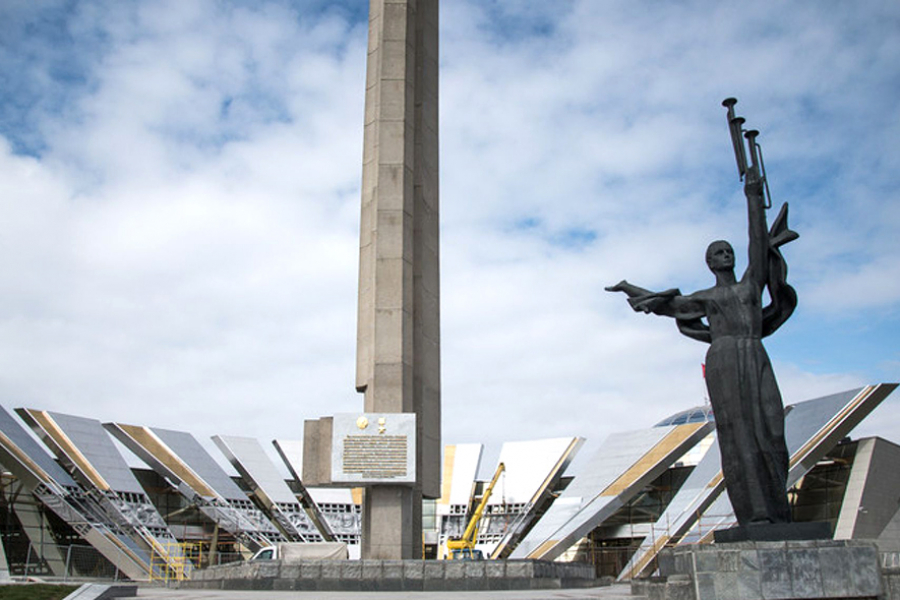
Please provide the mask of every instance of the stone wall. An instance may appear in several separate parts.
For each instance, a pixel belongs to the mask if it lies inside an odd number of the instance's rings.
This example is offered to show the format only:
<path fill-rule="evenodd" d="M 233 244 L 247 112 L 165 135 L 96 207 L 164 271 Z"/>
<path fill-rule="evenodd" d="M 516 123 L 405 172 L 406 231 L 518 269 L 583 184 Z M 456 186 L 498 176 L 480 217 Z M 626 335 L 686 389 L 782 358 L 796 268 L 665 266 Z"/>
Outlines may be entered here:
<path fill-rule="evenodd" d="M 900 600 L 900 567 L 893 567 L 889 568 L 884 568 L 882 572 L 884 588 L 884 598 L 887 600 Z"/>
<path fill-rule="evenodd" d="M 196 589 L 334 591 L 459 591 L 553 589 L 596 586 L 602 584 L 595 576 L 593 566 L 579 563 L 561 563 L 525 560 L 501 561 L 383 560 L 351 560 L 347 561 L 304 561 L 298 564 L 285 564 L 281 561 L 241 562 L 194 571 L 190 580 L 182 583 L 180 587 Z"/>

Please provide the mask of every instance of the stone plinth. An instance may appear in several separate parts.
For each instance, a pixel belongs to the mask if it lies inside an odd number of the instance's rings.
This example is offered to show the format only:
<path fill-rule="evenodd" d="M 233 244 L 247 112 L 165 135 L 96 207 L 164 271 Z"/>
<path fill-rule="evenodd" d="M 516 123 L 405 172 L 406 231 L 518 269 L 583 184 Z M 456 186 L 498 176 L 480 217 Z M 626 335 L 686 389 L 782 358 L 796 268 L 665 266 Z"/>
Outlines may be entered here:
<path fill-rule="evenodd" d="M 304 561 L 299 564 L 285 564 L 281 561 L 247 562 L 224 565 L 193 571 L 190 580 L 181 583 L 181 587 L 192 589 L 331 591 L 470 591 L 556 589 L 610 585 L 611 579 L 597 580 L 592 564 L 562 563 L 528 560 L 492 561 L 404 560 L 350 560 L 346 561 Z"/>
<path fill-rule="evenodd" d="M 900 600 L 900 567 L 886 567 L 882 569 L 883 581 L 885 589 L 885 598 L 891 600 Z"/>
<path fill-rule="evenodd" d="M 812 541 L 763 542 L 754 541 L 675 548 L 660 555 L 660 579 L 633 583 L 634 592 L 654 598 L 673 600 L 774 600 L 842 598 L 876 598 L 884 593 L 878 550 L 873 542 L 818 540 Z"/>
<path fill-rule="evenodd" d="M 714 539 L 716 543 L 730 543 L 748 541 L 783 541 L 828 540 L 832 538 L 830 525 L 826 522 L 795 522 L 793 523 L 781 523 L 771 524 L 767 523 L 753 524 L 743 527 L 739 526 L 728 529 L 714 531 Z"/>

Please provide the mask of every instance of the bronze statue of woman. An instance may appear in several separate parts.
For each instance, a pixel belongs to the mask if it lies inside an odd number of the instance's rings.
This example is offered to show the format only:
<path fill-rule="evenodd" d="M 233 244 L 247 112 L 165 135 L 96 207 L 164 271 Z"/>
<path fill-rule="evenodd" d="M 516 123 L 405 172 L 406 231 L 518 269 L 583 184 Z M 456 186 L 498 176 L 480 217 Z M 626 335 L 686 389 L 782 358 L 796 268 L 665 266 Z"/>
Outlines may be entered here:
<path fill-rule="evenodd" d="M 778 247 L 799 237 L 787 227 L 787 204 L 783 205 L 771 228 L 767 230 L 762 178 L 755 167 L 747 171 L 745 185 L 749 225 L 749 266 L 739 281 L 734 274 L 734 251 L 727 241 L 715 241 L 707 248 L 706 261 L 717 281 L 713 287 L 686 296 L 676 289 L 655 293 L 622 281 L 606 290 L 625 292 L 634 310 L 675 318 L 680 331 L 691 338 L 710 343 L 706 359 L 706 382 L 717 428 L 725 485 L 740 527 L 754 524 L 790 522 L 791 516 L 786 494 L 786 484 L 789 458 L 784 437 L 784 413 L 781 397 L 771 365 L 761 339 L 773 332 L 789 317 L 796 305 L 796 292 L 785 282 L 787 267 Z M 762 306 L 764 288 L 768 288 L 771 304 Z"/>

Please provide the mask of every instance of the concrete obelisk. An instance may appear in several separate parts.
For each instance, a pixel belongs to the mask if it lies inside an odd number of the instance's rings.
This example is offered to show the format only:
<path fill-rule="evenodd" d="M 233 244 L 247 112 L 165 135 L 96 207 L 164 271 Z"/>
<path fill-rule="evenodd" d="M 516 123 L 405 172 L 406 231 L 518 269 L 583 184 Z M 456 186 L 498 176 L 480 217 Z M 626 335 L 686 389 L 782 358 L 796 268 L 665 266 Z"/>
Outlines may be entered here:
<path fill-rule="evenodd" d="M 374 485 L 366 488 L 363 507 L 362 557 L 382 559 L 420 558 L 422 549 L 421 498 L 440 496 L 440 379 L 438 153 L 438 0 L 370 0 L 363 164 L 356 389 L 364 395 L 364 410 L 368 413 L 416 413 L 416 486 Z"/>

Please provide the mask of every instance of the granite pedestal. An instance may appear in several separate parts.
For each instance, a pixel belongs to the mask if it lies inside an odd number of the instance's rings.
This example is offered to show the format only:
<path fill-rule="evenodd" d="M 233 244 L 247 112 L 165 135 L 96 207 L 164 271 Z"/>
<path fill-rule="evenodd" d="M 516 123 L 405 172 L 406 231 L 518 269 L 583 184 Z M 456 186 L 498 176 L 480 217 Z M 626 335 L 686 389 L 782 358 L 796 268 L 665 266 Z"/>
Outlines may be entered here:
<path fill-rule="evenodd" d="M 598 586 L 612 581 L 596 579 L 593 565 L 578 563 L 561 563 L 531 560 L 487 561 L 415 560 L 355 560 L 339 561 L 327 560 L 286 564 L 281 561 L 242 562 L 193 571 L 190 580 L 181 583 L 181 587 L 195 589 L 248 590 L 345 591 L 466 591 L 555 589 Z"/>
<path fill-rule="evenodd" d="M 652 600 L 774 600 L 844 598 L 862 599 L 882 596 L 885 590 L 880 567 L 878 550 L 874 543 L 851 540 L 816 540 L 771 542 L 751 541 L 722 544 L 702 545 L 671 549 L 660 555 L 660 577 L 652 580 L 636 581 L 632 584 L 634 593 L 648 596 Z"/>

